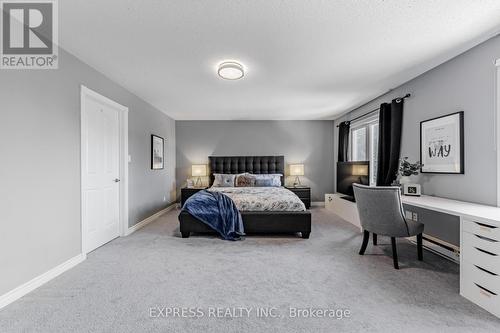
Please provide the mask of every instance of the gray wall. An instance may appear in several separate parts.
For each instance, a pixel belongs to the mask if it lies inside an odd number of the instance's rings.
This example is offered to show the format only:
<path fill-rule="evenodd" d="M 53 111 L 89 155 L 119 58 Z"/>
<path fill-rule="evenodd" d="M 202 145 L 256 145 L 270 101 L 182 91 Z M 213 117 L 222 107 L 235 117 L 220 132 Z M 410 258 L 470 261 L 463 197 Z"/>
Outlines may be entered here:
<path fill-rule="evenodd" d="M 496 177 L 495 124 L 495 86 L 496 68 L 493 63 L 500 57 L 500 37 L 497 36 L 405 84 L 357 109 L 350 114 L 339 119 L 340 121 L 353 118 L 358 115 L 376 108 L 383 102 L 387 102 L 396 97 L 410 92 L 413 96 L 405 101 L 401 156 L 408 156 L 413 160 L 419 160 L 419 127 L 420 121 L 459 111 L 465 111 L 465 175 L 420 175 L 418 181 L 422 186 L 424 194 L 440 196 L 460 200 L 492 205 L 496 205 Z M 338 138 L 338 131 L 335 127 L 335 138 Z"/>
<path fill-rule="evenodd" d="M 176 121 L 177 162 L 176 179 L 179 187 L 184 186 L 187 178 L 191 177 L 191 164 L 207 164 L 209 155 L 285 155 L 285 164 L 300 163 L 305 163 L 305 176 L 300 178 L 304 184 L 309 184 L 312 188 L 312 201 L 324 201 L 324 193 L 331 193 L 333 189 L 333 121 Z"/>
<path fill-rule="evenodd" d="M 1 271 L 0 295 L 18 286 L 81 253 L 80 210 L 80 83 L 124 105 L 129 107 L 129 149 L 132 160 L 129 171 L 129 188 L 130 226 L 166 206 L 175 199 L 174 175 L 175 167 L 175 122 L 162 113 L 69 54 L 60 49 L 60 68 L 56 70 L 2 70 L 0 76 L 0 262 Z M 167 145 L 166 170 L 153 172 L 149 169 L 150 139 L 151 132 L 165 137 Z"/>

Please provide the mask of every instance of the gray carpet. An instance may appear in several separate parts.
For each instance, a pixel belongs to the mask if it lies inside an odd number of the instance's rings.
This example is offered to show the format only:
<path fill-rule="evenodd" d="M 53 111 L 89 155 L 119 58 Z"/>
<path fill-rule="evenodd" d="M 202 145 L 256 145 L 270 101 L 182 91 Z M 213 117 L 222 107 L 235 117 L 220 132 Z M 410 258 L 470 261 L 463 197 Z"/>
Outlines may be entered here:
<path fill-rule="evenodd" d="M 0 332 L 272 332 L 357 332 L 361 331 L 406 332 L 422 331 L 433 332 L 491 332 L 500 330 L 500 320 L 459 296 L 458 266 L 426 251 L 423 263 L 417 261 L 415 246 L 405 241 L 399 242 L 401 270 L 393 270 L 390 254 L 390 241 L 380 236 L 378 247 L 369 246 L 365 256 L 357 255 L 362 238 L 354 227 L 322 208 L 315 208 L 313 212 L 313 230 L 309 241 L 291 237 L 263 236 L 248 237 L 242 242 L 226 242 L 210 236 L 199 236 L 183 239 L 179 237 L 177 211 L 170 212 L 129 237 L 117 239 L 91 253 L 86 261 L 0 311 Z M 349 318 L 289 318 L 289 308 L 320 308 L 350 310 Z M 150 317 L 150 307 L 198 307 L 204 316 L 197 318 Z M 216 307 L 251 307 L 250 315 L 237 318 L 208 317 L 208 312 Z M 279 314 L 278 318 L 262 318 L 255 315 L 257 308 L 274 307 L 273 314 Z"/>

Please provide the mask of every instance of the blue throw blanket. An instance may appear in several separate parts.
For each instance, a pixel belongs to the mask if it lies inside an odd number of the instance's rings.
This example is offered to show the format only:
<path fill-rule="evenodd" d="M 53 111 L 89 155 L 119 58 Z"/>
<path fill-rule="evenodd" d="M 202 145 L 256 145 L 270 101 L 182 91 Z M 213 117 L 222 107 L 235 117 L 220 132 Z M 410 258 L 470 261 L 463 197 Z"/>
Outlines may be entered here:
<path fill-rule="evenodd" d="M 201 190 L 187 199 L 182 209 L 212 228 L 216 231 L 226 240 L 240 240 L 241 236 L 245 235 L 242 219 L 241 215 L 233 201 L 227 196 L 218 192 L 212 192 L 205 190 Z"/>

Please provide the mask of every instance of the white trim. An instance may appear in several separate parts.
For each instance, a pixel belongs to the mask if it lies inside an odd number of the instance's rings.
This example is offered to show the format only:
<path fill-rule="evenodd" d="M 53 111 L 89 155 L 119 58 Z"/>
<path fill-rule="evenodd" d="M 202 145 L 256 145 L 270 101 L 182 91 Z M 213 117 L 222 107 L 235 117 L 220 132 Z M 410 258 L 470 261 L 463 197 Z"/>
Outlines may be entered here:
<path fill-rule="evenodd" d="M 0 309 L 6 306 L 22 297 L 51 280 L 82 262 L 86 259 L 86 255 L 82 253 L 68 260 L 46 272 L 38 276 L 1 296 L 0 297 Z"/>
<path fill-rule="evenodd" d="M 167 212 L 176 208 L 178 203 L 174 203 L 169 206 L 150 216 L 139 222 L 133 226 L 128 228 L 126 233 L 126 237 L 127 236 L 144 227 L 158 218 Z"/>
<path fill-rule="evenodd" d="M 497 164 L 497 206 L 500 207 L 500 59 L 497 59 L 495 63 L 496 67 L 496 74 L 495 91 L 496 89 L 495 98 L 495 104 L 496 109 L 495 114 L 495 132 L 494 132 L 496 144 Z"/>
<path fill-rule="evenodd" d="M 311 206 L 314 207 L 318 206 L 321 207 L 325 207 L 325 202 L 323 201 L 313 201 L 312 203 L 311 201 Z"/>
<path fill-rule="evenodd" d="M 125 236 L 127 232 L 128 224 L 129 220 L 128 193 L 128 168 L 129 162 L 128 139 L 128 108 L 125 108 L 120 114 L 120 177 L 121 181 L 120 192 L 120 221 L 121 219 L 120 228 L 120 236 Z"/>
<path fill-rule="evenodd" d="M 128 152 L 128 107 L 122 105 L 82 85 L 80 98 L 81 108 L 80 112 L 81 120 L 81 182 L 80 186 L 81 200 L 81 247 L 84 254 L 89 253 L 85 247 L 86 239 L 83 212 L 83 181 L 84 146 L 85 140 L 84 134 L 86 129 L 85 124 L 83 114 L 85 107 L 85 97 L 91 97 L 108 105 L 119 110 L 119 131 L 120 141 L 119 145 L 120 155 L 119 159 L 120 181 L 120 236 L 126 236 L 128 227 Z"/>
<path fill-rule="evenodd" d="M 423 244 L 423 248 L 431 252 L 455 263 L 459 264 L 460 262 L 459 247 L 450 244 L 431 236 L 424 234 Z M 424 239 L 426 238 L 430 239 L 438 243 L 441 243 L 447 246 L 451 246 L 455 251 L 451 251 L 441 246 L 428 241 L 428 240 Z M 416 236 L 405 238 L 413 244 L 417 244 L 416 240 Z"/>

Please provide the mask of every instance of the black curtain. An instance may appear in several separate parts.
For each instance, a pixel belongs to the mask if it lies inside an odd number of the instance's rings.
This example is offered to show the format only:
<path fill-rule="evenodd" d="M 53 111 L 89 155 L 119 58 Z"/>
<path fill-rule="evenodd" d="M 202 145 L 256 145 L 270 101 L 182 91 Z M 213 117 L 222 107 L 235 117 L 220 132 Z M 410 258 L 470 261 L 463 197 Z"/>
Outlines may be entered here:
<path fill-rule="evenodd" d="M 339 126 L 339 134 L 338 155 L 338 162 L 344 162 L 348 160 L 348 147 L 349 139 L 350 123 L 348 122 L 342 122 Z"/>
<path fill-rule="evenodd" d="M 400 150 L 402 127 L 403 109 L 404 99 L 396 99 L 389 103 L 384 103 L 380 105 L 379 122 L 379 133 L 377 179 L 377 186 L 390 186 L 396 178 L 399 165 Z"/>

